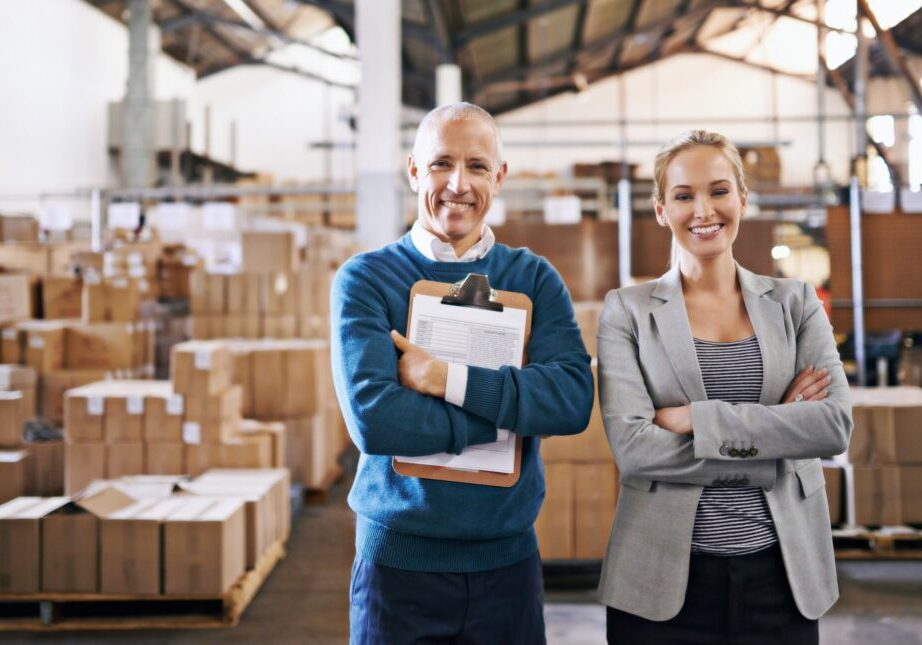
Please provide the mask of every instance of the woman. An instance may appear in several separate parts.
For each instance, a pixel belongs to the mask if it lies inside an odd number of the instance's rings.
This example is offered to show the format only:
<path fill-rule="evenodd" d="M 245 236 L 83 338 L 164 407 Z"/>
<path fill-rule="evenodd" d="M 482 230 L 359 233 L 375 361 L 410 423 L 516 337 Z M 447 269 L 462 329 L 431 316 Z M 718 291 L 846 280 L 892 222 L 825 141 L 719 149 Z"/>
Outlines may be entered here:
<path fill-rule="evenodd" d="M 668 144 L 656 158 L 654 204 L 658 222 L 672 231 L 675 251 L 672 269 L 658 280 L 608 293 L 599 328 L 599 390 L 604 424 L 622 476 L 622 489 L 600 584 L 600 598 L 607 606 L 608 641 L 614 643 L 818 643 L 818 619 L 835 601 L 838 594 L 821 458 L 845 452 L 852 425 L 848 388 L 828 320 L 812 288 L 800 281 L 757 276 L 735 263 L 732 248 L 748 200 L 739 153 L 722 135 L 694 129 Z"/>

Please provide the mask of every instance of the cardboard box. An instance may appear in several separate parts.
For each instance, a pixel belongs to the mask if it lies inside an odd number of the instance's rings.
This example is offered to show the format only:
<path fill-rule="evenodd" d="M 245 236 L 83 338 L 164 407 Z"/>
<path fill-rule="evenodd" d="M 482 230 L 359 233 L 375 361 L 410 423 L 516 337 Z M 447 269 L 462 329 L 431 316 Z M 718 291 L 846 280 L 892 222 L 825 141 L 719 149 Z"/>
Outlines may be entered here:
<path fill-rule="evenodd" d="M 60 440 L 23 443 L 19 448 L 28 452 L 26 484 L 25 495 L 47 497 L 64 495 L 65 451 L 65 442 Z"/>
<path fill-rule="evenodd" d="M 122 322 L 126 323 L 136 321 L 139 317 L 139 310 L 144 284 L 142 279 L 122 276 L 100 279 L 91 274 L 85 279 L 82 294 L 82 303 L 83 321 L 89 323 Z"/>
<path fill-rule="evenodd" d="M 144 473 L 152 475 L 177 475 L 186 473 L 185 460 L 185 446 L 181 443 L 149 443 L 144 446 L 145 460 Z"/>
<path fill-rule="evenodd" d="M 106 479 L 106 445 L 102 443 L 67 443 L 65 447 L 65 495 L 74 496 L 96 480 Z"/>
<path fill-rule="evenodd" d="M 298 333 L 298 322 L 295 314 L 277 315 L 271 315 L 267 314 L 262 317 L 262 336 L 266 338 L 285 339 L 289 339 L 297 337 Z"/>
<path fill-rule="evenodd" d="M 120 393 L 106 398 L 104 421 L 103 425 L 105 441 L 109 443 L 140 443 L 143 438 L 143 423 L 145 416 L 145 400 L 144 391 L 141 387 L 137 387 L 137 394 L 124 394 Z"/>
<path fill-rule="evenodd" d="M 188 397 L 217 395 L 225 391 L 231 384 L 232 361 L 230 351 L 226 343 L 211 341 L 190 341 L 176 345 L 172 350 L 171 379 L 175 391 Z"/>
<path fill-rule="evenodd" d="M 193 483 L 196 487 L 207 487 L 221 489 L 224 495 L 242 495 L 265 494 L 268 498 L 269 509 L 265 516 L 266 528 L 266 544 L 287 540 L 290 533 L 290 502 L 289 491 L 291 480 L 287 469 L 239 469 L 217 468 L 209 470 L 195 479 Z M 200 493 L 203 489 L 197 489 Z"/>
<path fill-rule="evenodd" d="M 293 479 L 309 489 L 324 489 L 328 487 L 333 476 L 339 467 L 337 461 L 343 446 L 342 438 L 338 432 L 338 427 L 330 422 L 330 412 L 324 412 L 313 417 L 285 421 L 286 429 L 286 439 L 288 443 L 287 461 Z"/>
<path fill-rule="evenodd" d="M 843 497 L 844 487 L 844 470 L 841 466 L 833 462 L 823 461 L 823 471 L 831 524 L 833 526 L 841 524 L 844 520 L 843 513 L 844 501 Z"/>
<path fill-rule="evenodd" d="M 66 367 L 70 369 L 97 369 L 110 371 L 121 370 L 130 370 L 138 364 L 135 359 L 135 330 L 133 325 L 126 323 L 94 323 L 69 326 L 66 331 Z"/>
<path fill-rule="evenodd" d="M 271 468 L 285 468 L 287 463 L 286 450 L 286 428 L 284 423 L 280 422 L 269 422 L 246 419 L 241 422 L 239 429 L 240 434 L 244 436 L 257 435 L 263 435 L 269 437 L 271 444 L 271 452 L 272 456 L 271 463 Z"/>
<path fill-rule="evenodd" d="M 28 322 L 20 323 L 19 327 L 25 331 L 25 341 L 24 354 L 25 364 L 31 367 L 41 374 L 52 370 L 61 369 L 65 366 L 65 337 L 66 323 L 59 321 L 30 321 Z"/>
<path fill-rule="evenodd" d="M 618 494 L 618 484 L 617 469 L 614 463 L 606 464 L 580 463 L 574 467 L 574 515 L 575 529 L 574 558 L 579 559 L 602 559 L 605 555 L 611 531 Z"/>
<path fill-rule="evenodd" d="M 59 507 L 42 518 L 42 592 L 94 593 L 99 591 L 99 519 L 137 502 L 132 498 L 113 486 L 99 486 L 74 500 Z"/>
<path fill-rule="evenodd" d="M 257 313 L 240 314 L 230 314 L 224 317 L 224 333 L 227 338 L 235 338 L 256 339 L 262 337 L 261 328 L 261 316 Z"/>
<path fill-rule="evenodd" d="M 577 435 L 548 437 L 541 440 L 541 454 L 545 463 L 566 462 L 595 463 L 613 463 L 613 457 L 604 428 L 598 396 L 598 390 L 594 386 L 594 401 L 588 426 L 583 432 Z M 597 379 L 597 372 L 596 361 L 593 359 L 592 368 L 594 379 Z"/>
<path fill-rule="evenodd" d="M 218 443 L 203 443 L 199 444 L 187 444 L 184 446 L 185 450 L 185 464 L 187 473 L 193 476 L 197 476 L 210 469 L 221 467 L 224 456 L 224 449 L 222 444 Z"/>
<path fill-rule="evenodd" d="M 185 408 L 185 401 L 182 395 L 174 393 L 170 381 L 156 381 L 156 391 L 149 391 L 145 399 L 144 440 L 148 443 L 182 443 L 182 425 Z"/>
<path fill-rule="evenodd" d="M 232 499 L 214 499 L 190 497 L 184 499 L 182 505 L 167 516 L 163 528 L 163 565 L 164 593 L 168 595 L 193 594 L 220 596 L 246 571 L 246 534 L 245 513 L 242 500 Z"/>
<path fill-rule="evenodd" d="M 922 464 L 922 405 L 857 406 L 853 408 L 854 428 L 850 440 L 848 454 L 850 462 L 854 464 Z"/>
<path fill-rule="evenodd" d="M 166 517 L 179 508 L 182 502 L 178 497 L 164 500 L 150 499 L 137 502 L 115 512 L 100 520 L 100 592 L 112 594 L 160 594 L 162 557 L 161 542 L 161 526 Z"/>
<path fill-rule="evenodd" d="M 253 415 L 255 419 L 273 420 L 286 418 L 285 407 L 287 395 L 287 387 L 285 369 L 285 349 L 278 343 L 269 344 L 267 343 L 252 352 L 250 356 L 251 366 L 251 376 L 250 385 L 252 393 Z M 306 398 L 313 397 L 310 392 L 302 390 L 301 395 Z"/>
<path fill-rule="evenodd" d="M 0 274 L 0 322 L 15 321 L 26 319 L 32 315 L 32 294 L 29 276 L 21 274 Z M 0 259 L 0 265 L 2 265 L 2 259 Z"/>
<path fill-rule="evenodd" d="M 105 391 L 105 382 L 99 382 L 68 390 L 65 395 L 65 433 L 69 442 L 104 442 L 104 421 L 106 400 Z"/>
<path fill-rule="evenodd" d="M 207 312 L 212 315 L 222 315 L 226 313 L 226 292 L 227 280 L 225 274 L 209 273 L 205 275 L 205 303 Z"/>
<path fill-rule="evenodd" d="M 29 452 L 20 450 L 0 450 L 0 504 L 25 494 L 27 480 Z"/>
<path fill-rule="evenodd" d="M 574 489 L 575 465 L 570 463 L 553 463 L 545 465 L 546 494 L 541 510 L 535 524 L 539 545 L 539 551 L 543 560 L 573 559 L 575 551 L 575 538 L 574 534 L 575 510 L 573 502 Z"/>
<path fill-rule="evenodd" d="M 597 301 L 583 301 L 573 303 L 574 312 L 577 324 L 579 327 L 584 344 L 589 355 L 594 358 L 597 357 L 597 344 L 598 324 L 604 304 L 603 302 Z"/>
<path fill-rule="evenodd" d="M 22 391 L 0 391 L 0 448 L 18 446 L 22 439 L 23 428 L 26 417 L 26 405 Z"/>
<path fill-rule="evenodd" d="M 11 321 L 4 323 L 0 323 L 0 361 L 5 364 L 11 365 L 15 365 L 23 363 L 25 359 L 25 330 L 20 328 L 18 324 Z"/>
<path fill-rule="evenodd" d="M 74 276 L 46 276 L 42 281 L 42 298 L 43 316 L 47 319 L 70 319 L 82 317 L 83 282 L 81 278 Z"/>
<path fill-rule="evenodd" d="M 39 236 L 39 224 L 35 217 L 28 215 L 17 216 L 13 215 L 0 216 L 0 239 L 4 242 L 38 242 Z"/>
<path fill-rule="evenodd" d="M 186 398 L 185 420 L 202 424 L 202 425 L 218 423 L 222 421 L 240 421 L 242 412 L 242 387 L 238 385 L 232 385 L 222 393 L 211 396 L 198 396 Z"/>
<path fill-rule="evenodd" d="M 20 497 L 0 506 L 0 593 L 38 593 L 41 588 L 41 519 L 48 513 L 68 502 L 67 498 L 50 498 Z"/>
<path fill-rule="evenodd" d="M 225 468 L 272 468 L 274 458 L 272 438 L 266 435 L 257 434 L 255 435 L 244 435 L 225 439 L 222 443 L 221 458 L 219 466 Z"/>
<path fill-rule="evenodd" d="M 270 231 L 244 231 L 241 238 L 242 242 L 243 268 L 245 273 L 289 272 L 297 269 L 299 258 L 299 252 L 294 235 L 290 232 Z"/>
<path fill-rule="evenodd" d="M 297 281 L 298 273 L 280 272 L 264 274 L 261 277 L 264 285 L 265 297 L 265 313 L 271 316 L 278 316 L 291 315 L 293 319 L 299 310 L 297 297 L 299 291 Z"/>
<path fill-rule="evenodd" d="M 144 444 L 139 443 L 114 443 L 106 444 L 106 478 L 115 479 L 125 476 L 145 474 Z"/>
<path fill-rule="evenodd" d="M 184 421 L 182 425 L 182 442 L 190 445 L 211 444 L 220 444 L 237 436 L 240 419 L 219 420 L 199 422 Z"/>
<path fill-rule="evenodd" d="M 226 275 L 226 311 L 230 314 L 259 314 L 263 309 L 261 294 L 261 275 L 251 273 Z"/>
<path fill-rule="evenodd" d="M 0 268 L 10 271 L 15 271 L 42 276 L 49 273 L 50 263 L 50 249 L 48 245 L 32 242 L 13 244 L 0 244 Z"/>
<path fill-rule="evenodd" d="M 84 386 L 105 379 L 108 372 L 101 370 L 52 370 L 40 375 L 41 393 L 38 414 L 46 420 L 58 424 L 64 423 L 65 417 L 65 393 L 69 390 Z"/>
<path fill-rule="evenodd" d="M 854 483 L 855 523 L 861 525 L 894 525 L 922 523 L 922 466 L 854 466 L 853 471 Z"/>

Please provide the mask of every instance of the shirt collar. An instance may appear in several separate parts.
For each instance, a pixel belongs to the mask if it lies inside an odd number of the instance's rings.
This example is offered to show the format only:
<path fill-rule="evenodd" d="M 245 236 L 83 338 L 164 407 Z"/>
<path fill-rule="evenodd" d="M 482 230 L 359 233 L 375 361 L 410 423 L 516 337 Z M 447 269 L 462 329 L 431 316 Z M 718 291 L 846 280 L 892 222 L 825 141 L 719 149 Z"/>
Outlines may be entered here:
<path fill-rule="evenodd" d="M 413 225 L 410 232 L 411 240 L 418 251 L 429 260 L 440 262 L 469 262 L 481 259 L 490 251 L 495 244 L 495 236 L 490 227 L 484 223 L 481 232 L 481 238 L 460 257 L 456 256 L 454 249 L 450 243 L 444 242 L 422 226 L 418 220 Z"/>

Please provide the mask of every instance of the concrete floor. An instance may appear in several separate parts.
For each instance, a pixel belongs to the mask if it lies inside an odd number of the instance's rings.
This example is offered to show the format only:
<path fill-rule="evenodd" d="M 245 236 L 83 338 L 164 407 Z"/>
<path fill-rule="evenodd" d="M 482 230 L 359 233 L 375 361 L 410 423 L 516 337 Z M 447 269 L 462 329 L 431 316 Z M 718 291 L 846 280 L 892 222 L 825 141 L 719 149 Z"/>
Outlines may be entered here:
<path fill-rule="evenodd" d="M 336 645 L 348 642 L 348 587 L 353 548 L 354 518 L 344 502 L 348 488 L 345 482 L 335 486 L 326 505 L 297 507 L 287 558 L 278 565 L 245 614 L 238 628 L 214 630 L 164 630 L 137 632 L 14 634 L 0 633 L 0 642 L 120 643 L 159 644 L 199 643 L 258 643 L 262 645 L 301 643 Z M 906 562 L 842 562 L 839 567 L 841 601 L 820 623 L 822 642 L 831 645 L 922 645 L 922 561 Z M 604 609 L 595 603 L 592 589 L 548 590 L 546 601 L 546 622 L 549 645 L 604 644 Z"/>

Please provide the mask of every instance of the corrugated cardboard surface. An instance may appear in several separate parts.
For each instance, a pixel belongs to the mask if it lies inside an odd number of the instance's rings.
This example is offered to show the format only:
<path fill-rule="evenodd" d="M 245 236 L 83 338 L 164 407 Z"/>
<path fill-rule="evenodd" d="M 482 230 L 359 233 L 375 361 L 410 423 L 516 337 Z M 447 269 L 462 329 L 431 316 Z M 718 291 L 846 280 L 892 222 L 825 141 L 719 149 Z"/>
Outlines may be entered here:
<path fill-rule="evenodd" d="M 854 427 L 849 446 L 849 462 L 856 464 L 922 464 L 922 405 L 914 406 L 857 406 L 853 408 Z"/>
<path fill-rule="evenodd" d="M 570 463 L 549 463 L 545 467 L 546 495 L 539 515 L 535 523 L 541 557 L 546 560 L 567 559 L 573 558 L 575 552 L 574 537 L 575 509 L 573 503 L 574 471 L 575 465 Z"/>
<path fill-rule="evenodd" d="M 40 521 L 46 514 L 68 502 L 68 498 L 48 498 L 20 497 L 0 506 L 0 593 L 38 593 L 41 588 L 41 532 Z"/>
<path fill-rule="evenodd" d="M 28 470 L 29 452 L 21 450 L 0 450 L 0 504 L 24 495 L 26 490 Z"/>
<path fill-rule="evenodd" d="M 32 314 L 31 290 L 29 276 L 21 274 L 5 274 L 0 274 L 0 322 L 13 321 L 29 318 Z"/>

